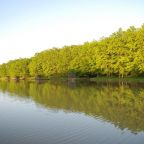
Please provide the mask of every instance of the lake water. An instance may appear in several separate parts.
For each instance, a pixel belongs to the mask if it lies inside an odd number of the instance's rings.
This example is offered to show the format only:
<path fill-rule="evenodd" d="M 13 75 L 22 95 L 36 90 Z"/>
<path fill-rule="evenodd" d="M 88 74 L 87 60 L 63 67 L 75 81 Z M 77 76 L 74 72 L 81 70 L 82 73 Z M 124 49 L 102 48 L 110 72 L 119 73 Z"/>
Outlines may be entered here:
<path fill-rule="evenodd" d="M 0 82 L 0 144 L 144 144 L 144 84 L 140 84 L 134 83 L 130 84 L 126 83 L 107 83 L 73 82 L 23 82 Z"/>

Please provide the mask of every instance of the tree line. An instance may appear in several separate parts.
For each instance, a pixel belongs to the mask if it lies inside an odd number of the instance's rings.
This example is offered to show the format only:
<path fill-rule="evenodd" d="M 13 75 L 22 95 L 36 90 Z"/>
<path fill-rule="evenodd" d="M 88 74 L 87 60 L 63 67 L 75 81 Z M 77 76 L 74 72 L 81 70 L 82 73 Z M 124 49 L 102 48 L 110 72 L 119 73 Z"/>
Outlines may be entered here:
<path fill-rule="evenodd" d="M 85 77 L 108 76 L 115 76 L 119 77 L 130 76 L 144 76 L 144 24 L 140 28 L 136 28 L 132 26 L 125 30 L 120 29 L 112 34 L 108 37 L 105 37 L 97 41 L 87 42 L 81 45 L 77 45 L 65 46 L 62 48 L 54 48 L 46 50 L 36 54 L 30 59 L 26 58 L 22 58 L 14 60 L 9 61 L 8 63 L 4 63 L 0 65 L 0 76 L 3 77 L 41 77 L 48 78 L 54 76 L 66 76 L 70 73 L 74 73 L 77 77 Z"/>

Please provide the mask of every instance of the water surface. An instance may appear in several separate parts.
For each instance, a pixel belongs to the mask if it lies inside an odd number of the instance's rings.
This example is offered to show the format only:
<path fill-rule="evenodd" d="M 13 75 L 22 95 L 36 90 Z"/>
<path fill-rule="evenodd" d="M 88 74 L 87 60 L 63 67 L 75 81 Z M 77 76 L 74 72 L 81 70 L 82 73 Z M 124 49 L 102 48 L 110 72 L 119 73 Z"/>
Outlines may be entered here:
<path fill-rule="evenodd" d="M 134 83 L 130 84 L 124 83 L 94 83 L 86 82 L 78 83 L 72 82 L 45 82 L 41 83 L 35 82 L 16 82 L 13 81 L 9 82 L 0 82 L 0 144 L 143 144 L 144 142 L 144 84 L 140 84 Z"/>

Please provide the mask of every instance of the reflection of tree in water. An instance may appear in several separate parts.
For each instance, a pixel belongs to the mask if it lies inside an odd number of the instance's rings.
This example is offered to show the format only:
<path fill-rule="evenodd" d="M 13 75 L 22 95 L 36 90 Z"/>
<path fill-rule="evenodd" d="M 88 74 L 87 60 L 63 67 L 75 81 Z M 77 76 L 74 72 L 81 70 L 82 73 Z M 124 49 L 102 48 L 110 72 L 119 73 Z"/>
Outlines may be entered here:
<path fill-rule="evenodd" d="M 47 82 L 48 83 L 22 82 L 17 83 L 13 82 L 1 82 L 0 87 L 1 91 L 5 92 L 9 92 L 11 96 L 17 95 L 18 97 L 29 98 L 42 106 L 55 109 L 61 109 L 69 111 L 78 112 L 82 112 L 88 115 L 95 117 L 99 117 L 107 121 L 112 123 L 116 126 L 122 129 L 126 128 L 130 130 L 134 133 L 136 133 L 144 130 L 144 125 L 143 121 L 144 115 L 144 89 L 142 85 L 140 86 L 136 84 L 134 85 L 129 85 L 113 83 L 98 83 L 94 84 L 88 83 L 79 83 L 74 87 L 70 88 L 68 84 L 58 82 L 53 83 Z"/>

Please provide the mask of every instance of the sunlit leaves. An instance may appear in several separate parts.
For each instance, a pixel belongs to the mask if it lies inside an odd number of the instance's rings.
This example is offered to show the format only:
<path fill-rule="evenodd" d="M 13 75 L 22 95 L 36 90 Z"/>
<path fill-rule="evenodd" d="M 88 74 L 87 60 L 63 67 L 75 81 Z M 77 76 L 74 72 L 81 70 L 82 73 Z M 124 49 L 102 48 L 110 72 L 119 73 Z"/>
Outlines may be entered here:
<path fill-rule="evenodd" d="M 65 46 L 61 49 L 55 48 L 44 51 L 40 53 L 36 53 L 35 56 L 30 59 L 19 59 L 11 61 L 5 64 L 0 65 L 0 76 L 3 77 L 8 76 L 13 77 L 17 76 L 22 77 L 26 75 L 35 76 L 48 77 L 57 75 L 58 76 L 66 76 L 70 73 L 75 73 L 79 77 L 91 77 L 99 75 L 124 77 L 125 76 L 136 76 L 144 74 L 144 25 L 140 28 L 136 28 L 132 25 L 128 30 L 124 31 L 121 27 L 119 30 L 108 37 L 103 38 L 98 41 L 87 42 L 82 45 L 77 45 Z"/>

